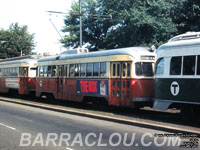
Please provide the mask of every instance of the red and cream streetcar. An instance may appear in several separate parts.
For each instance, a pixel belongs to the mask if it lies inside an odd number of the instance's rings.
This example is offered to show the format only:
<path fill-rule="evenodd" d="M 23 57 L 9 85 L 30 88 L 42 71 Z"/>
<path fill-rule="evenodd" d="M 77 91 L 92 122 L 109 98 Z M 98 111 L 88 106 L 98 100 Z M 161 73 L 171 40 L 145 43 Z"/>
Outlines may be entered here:
<path fill-rule="evenodd" d="M 112 50 L 93 52 L 89 52 L 84 49 L 80 49 L 76 50 L 80 53 L 75 54 L 71 54 L 63 55 L 52 57 L 40 58 L 38 61 L 38 73 L 36 81 L 36 96 L 38 97 L 45 96 L 49 98 L 59 99 L 71 101 L 77 101 L 82 102 L 86 101 L 99 102 L 105 102 L 110 105 L 128 107 L 133 107 L 137 105 L 144 105 L 152 103 L 153 91 L 153 67 L 155 59 L 155 55 L 150 49 L 141 47 L 132 47 L 128 48 L 123 48 Z M 79 52 L 83 51 L 83 53 Z"/>
<path fill-rule="evenodd" d="M 24 57 L 19 57 L 4 59 L 0 60 L 0 93 L 19 93 L 17 94 L 27 95 L 35 92 L 35 87 L 36 87 L 35 83 L 36 81 L 37 59 L 33 56 L 22 56 Z"/>

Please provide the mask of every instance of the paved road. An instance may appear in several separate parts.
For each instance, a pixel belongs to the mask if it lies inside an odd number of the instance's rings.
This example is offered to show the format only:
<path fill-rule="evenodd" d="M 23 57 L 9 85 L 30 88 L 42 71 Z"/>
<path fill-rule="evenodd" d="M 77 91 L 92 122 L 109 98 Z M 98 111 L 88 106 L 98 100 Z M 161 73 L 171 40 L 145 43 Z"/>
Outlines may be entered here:
<path fill-rule="evenodd" d="M 181 149 L 177 146 L 179 141 L 176 141 L 177 137 L 165 138 L 161 137 L 157 138 L 156 136 L 158 133 L 160 137 L 165 132 L 127 125 L 83 117 L 50 111 L 17 104 L 9 103 L 0 101 L 0 150 L 46 150 L 55 150 L 59 149 L 68 150 L 134 150 L 140 150 L 144 149 L 153 150 L 166 150 L 170 149 L 177 150 Z M 176 146 L 172 146 L 173 143 Z M 180 142 L 183 144 L 183 141 Z"/>

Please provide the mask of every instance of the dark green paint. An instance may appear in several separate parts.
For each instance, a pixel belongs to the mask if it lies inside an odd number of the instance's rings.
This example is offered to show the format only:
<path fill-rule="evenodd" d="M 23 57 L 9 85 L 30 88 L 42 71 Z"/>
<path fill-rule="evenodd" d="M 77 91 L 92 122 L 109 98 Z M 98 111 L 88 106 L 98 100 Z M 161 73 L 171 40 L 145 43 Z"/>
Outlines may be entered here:
<path fill-rule="evenodd" d="M 164 100 L 170 100 L 184 102 L 189 102 L 200 103 L 200 78 L 198 79 L 183 79 L 165 78 L 157 78 L 156 80 L 155 78 L 154 85 L 155 91 L 154 97 L 155 99 Z M 174 81 L 178 82 L 180 88 L 179 89 L 179 94 L 176 96 L 172 95 L 170 88 L 172 83 Z"/>

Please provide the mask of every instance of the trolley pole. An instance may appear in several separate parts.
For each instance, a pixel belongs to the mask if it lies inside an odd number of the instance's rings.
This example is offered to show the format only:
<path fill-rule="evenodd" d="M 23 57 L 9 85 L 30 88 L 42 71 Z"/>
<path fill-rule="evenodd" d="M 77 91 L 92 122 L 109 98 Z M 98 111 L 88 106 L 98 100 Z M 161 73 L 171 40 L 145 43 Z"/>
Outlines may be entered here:
<path fill-rule="evenodd" d="M 82 9 L 81 0 L 79 0 L 79 8 L 80 22 L 80 48 L 82 48 Z"/>

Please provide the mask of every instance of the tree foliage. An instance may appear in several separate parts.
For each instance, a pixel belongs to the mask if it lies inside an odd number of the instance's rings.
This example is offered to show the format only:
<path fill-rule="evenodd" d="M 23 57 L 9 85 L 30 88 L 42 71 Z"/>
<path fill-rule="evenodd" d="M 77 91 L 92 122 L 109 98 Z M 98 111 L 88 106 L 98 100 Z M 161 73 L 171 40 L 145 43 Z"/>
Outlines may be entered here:
<path fill-rule="evenodd" d="M 34 34 L 32 34 L 28 33 L 28 27 L 26 26 L 19 26 L 18 23 L 14 23 L 16 24 L 11 24 L 8 30 L 1 29 L 0 32 L 0 58 L 8 58 L 20 56 L 22 50 L 23 55 L 27 55 L 32 54 L 32 50 L 33 50 L 35 46 L 34 39 Z"/>
<path fill-rule="evenodd" d="M 188 31 L 200 31 L 200 25 L 199 27 L 200 21 L 200 1 L 198 0 L 181 0 L 176 3 L 175 12 L 173 17 L 173 21 L 177 24 L 178 34 L 184 33 Z"/>
<path fill-rule="evenodd" d="M 135 46 L 149 46 L 154 45 L 158 46 L 166 41 L 173 36 L 187 31 L 195 31 L 199 30 L 200 10 L 200 1 L 196 0 L 142 0 L 144 1 L 138 0 L 82 0 L 83 14 L 89 14 L 106 15 L 111 14 L 113 19 L 111 20 L 104 19 L 100 17 L 94 18 L 89 15 L 83 16 L 83 44 L 85 44 L 90 51 L 95 51 L 101 49 L 108 49 L 124 47 Z M 79 47 L 79 15 L 73 15 L 70 17 L 66 17 L 65 22 L 65 27 L 62 31 L 68 33 L 62 41 L 65 47 Z M 74 2 L 71 8 L 70 13 L 79 13 L 79 7 L 78 2 Z"/>

